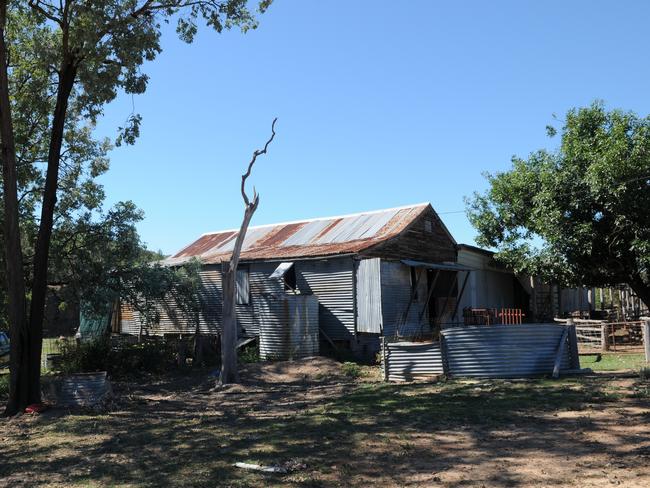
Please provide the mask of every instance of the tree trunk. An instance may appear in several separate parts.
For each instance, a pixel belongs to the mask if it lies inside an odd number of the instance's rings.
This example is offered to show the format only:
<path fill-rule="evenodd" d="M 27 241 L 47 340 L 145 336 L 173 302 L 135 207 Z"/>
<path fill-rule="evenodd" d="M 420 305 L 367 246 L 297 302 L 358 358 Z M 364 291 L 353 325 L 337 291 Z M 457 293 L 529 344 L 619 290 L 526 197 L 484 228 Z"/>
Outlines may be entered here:
<path fill-rule="evenodd" d="M 238 383 L 239 379 L 237 364 L 237 353 L 236 349 L 237 335 L 237 324 L 235 304 L 236 298 L 236 288 L 235 283 L 236 267 L 233 269 L 230 264 L 226 264 L 227 268 L 223 275 L 223 299 L 222 322 L 221 345 L 221 364 L 220 384 Z"/>
<path fill-rule="evenodd" d="M 33 375 L 28 355 L 31 338 L 27 325 L 26 294 L 19 220 L 19 208 L 17 190 L 17 173 L 14 134 L 12 122 L 7 65 L 8 56 L 5 35 L 7 2 L 0 2 L 0 133 L 3 174 L 4 218 L 4 246 L 8 298 L 7 309 L 11 335 L 9 400 L 4 415 L 13 415 L 23 410 L 30 402 L 30 379 Z M 40 360 L 38 367 L 40 372 Z"/>
<path fill-rule="evenodd" d="M 242 175 L 241 186 L 241 193 L 245 206 L 245 210 L 243 220 L 235 242 L 230 261 L 226 266 L 223 276 L 223 303 L 222 318 L 221 351 L 222 362 L 220 380 L 221 384 L 235 383 L 239 381 L 237 365 L 237 352 L 236 347 L 237 337 L 236 300 L 236 275 L 242 247 L 248 227 L 259 203 L 259 196 L 254 189 L 252 203 L 248 197 L 245 190 L 246 181 L 250 174 L 258 156 L 266 153 L 269 145 L 274 140 L 275 132 L 274 128 L 277 118 L 272 121 L 271 130 L 272 134 L 263 149 L 254 151 L 253 156 L 248 166 L 246 173 Z"/>
<path fill-rule="evenodd" d="M 76 68 L 75 61 L 67 56 L 62 66 L 57 91 L 57 99 L 53 118 L 48 155 L 47 171 L 42 203 L 40 224 L 35 248 L 31 303 L 29 319 L 30 338 L 29 343 L 29 361 L 30 365 L 29 388 L 30 403 L 40 402 L 40 367 L 42 348 L 43 324 L 46 301 L 48 262 L 54 215 L 57 197 L 60 160 L 68 102 L 74 83 L 76 75 Z"/>
<path fill-rule="evenodd" d="M 260 200 L 256 197 L 254 201 L 246 206 L 243 221 L 235 243 L 232 255 L 223 276 L 223 300 L 221 354 L 222 358 L 222 366 L 220 380 L 221 384 L 237 383 L 239 379 L 237 364 L 237 352 L 236 348 L 237 336 L 236 299 L 236 275 L 242 246 L 249 224 Z"/>

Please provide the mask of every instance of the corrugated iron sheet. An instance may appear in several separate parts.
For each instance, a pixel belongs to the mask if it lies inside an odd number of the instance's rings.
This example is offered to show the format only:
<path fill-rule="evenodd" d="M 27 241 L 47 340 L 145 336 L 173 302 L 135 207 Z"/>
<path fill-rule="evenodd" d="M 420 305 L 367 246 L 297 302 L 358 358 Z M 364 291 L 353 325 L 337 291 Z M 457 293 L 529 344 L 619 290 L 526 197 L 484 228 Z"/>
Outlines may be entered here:
<path fill-rule="evenodd" d="M 384 358 L 385 362 L 384 366 L 389 381 L 407 381 L 434 376 L 444 373 L 441 346 L 439 342 L 416 343 L 417 342 L 387 342 L 385 346 L 386 349 Z"/>
<path fill-rule="evenodd" d="M 296 270 L 297 286 L 301 293 L 317 295 L 319 303 L 319 325 L 332 340 L 350 340 L 354 337 L 355 331 L 354 290 L 354 261 L 349 256 L 324 260 L 311 260 L 295 262 Z"/>
<path fill-rule="evenodd" d="M 264 359 L 280 359 L 284 360 L 295 359 L 312 356 L 318 354 L 319 344 L 318 301 L 314 295 L 286 295 L 278 298 L 259 299 L 256 303 L 259 311 L 260 323 L 260 356 Z"/>
<path fill-rule="evenodd" d="M 563 326 L 548 324 L 526 324 L 524 325 L 507 325 L 451 328 L 442 331 L 444 339 L 444 353 L 450 375 L 476 377 L 511 378 L 552 374 L 556 355 L 564 329 Z M 570 347 L 566 346 L 562 357 L 561 370 L 570 369 L 571 362 L 569 353 Z"/>
<path fill-rule="evenodd" d="M 96 373 L 83 373 L 73 375 L 52 381 L 49 385 L 50 389 L 48 395 L 52 397 L 58 407 L 90 407 L 95 406 L 107 400 L 112 394 L 112 390 L 110 382 L 108 381 L 106 372 L 98 372 Z"/>
<path fill-rule="evenodd" d="M 360 252 L 397 236 L 430 207 L 429 203 L 344 216 L 273 225 L 255 226 L 249 228 L 242 249 L 241 260 L 276 259 L 336 255 Z M 229 259 L 238 231 L 231 230 L 206 234 L 165 261 L 168 265 L 178 265 L 193 257 L 199 258 L 205 263 L 217 263 Z"/>
<path fill-rule="evenodd" d="M 381 280 L 381 260 L 378 258 L 359 260 L 356 273 L 357 293 L 357 332 L 374 333 L 380 334 L 382 330 L 382 314 L 381 299 L 382 295 Z"/>

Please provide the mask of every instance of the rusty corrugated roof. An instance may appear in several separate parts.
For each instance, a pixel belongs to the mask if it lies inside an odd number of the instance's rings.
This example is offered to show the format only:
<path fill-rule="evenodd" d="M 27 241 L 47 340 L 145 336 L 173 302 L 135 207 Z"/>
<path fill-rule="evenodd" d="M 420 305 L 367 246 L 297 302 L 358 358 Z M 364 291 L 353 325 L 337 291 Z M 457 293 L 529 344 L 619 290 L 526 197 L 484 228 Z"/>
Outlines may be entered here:
<path fill-rule="evenodd" d="M 397 236 L 431 206 L 427 203 L 335 217 L 313 219 L 302 221 L 250 227 L 245 237 L 241 255 L 242 260 L 255 260 L 329 256 L 343 254 L 357 253 Z M 229 259 L 233 248 L 238 230 L 229 230 L 204 234 L 198 239 L 164 262 L 169 265 L 181 264 L 194 256 L 207 264 L 218 263 Z"/>

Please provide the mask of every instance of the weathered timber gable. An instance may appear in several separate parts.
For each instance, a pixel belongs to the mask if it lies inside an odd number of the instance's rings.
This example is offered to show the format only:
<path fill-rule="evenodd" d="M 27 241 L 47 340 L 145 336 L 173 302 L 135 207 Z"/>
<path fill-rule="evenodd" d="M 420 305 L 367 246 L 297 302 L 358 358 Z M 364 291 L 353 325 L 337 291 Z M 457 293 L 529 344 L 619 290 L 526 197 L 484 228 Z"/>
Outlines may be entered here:
<path fill-rule="evenodd" d="M 410 259 L 434 263 L 439 262 L 455 262 L 457 257 L 456 244 L 444 225 L 433 209 L 429 207 L 421 215 L 396 237 L 362 252 L 361 255 L 371 257 L 379 257 L 393 259 Z"/>

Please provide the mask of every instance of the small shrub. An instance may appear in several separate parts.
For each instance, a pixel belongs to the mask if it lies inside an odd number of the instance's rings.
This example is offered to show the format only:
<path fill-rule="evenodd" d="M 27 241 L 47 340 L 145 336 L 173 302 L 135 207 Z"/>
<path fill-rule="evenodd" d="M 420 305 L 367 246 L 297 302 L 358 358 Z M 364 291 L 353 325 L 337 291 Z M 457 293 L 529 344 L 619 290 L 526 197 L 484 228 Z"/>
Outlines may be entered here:
<path fill-rule="evenodd" d="M 640 368 L 639 373 L 639 378 L 644 381 L 646 381 L 650 380 L 650 366 L 648 367 L 644 367 Z"/>
<path fill-rule="evenodd" d="M 109 338 L 95 341 L 78 343 L 71 340 L 63 341 L 61 345 L 61 358 L 59 364 L 59 370 L 65 374 L 100 371 L 106 371 L 113 377 L 133 376 L 143 372 L 152 373 L 162 373 L 174 367 L 177 350 L 176 344 L 172 341 L 164 341 L 156 340 L 133 344 L 119 344 L 112 347 Z"/>
<path fill-rule="evenodd" d="M 76 342 L 74 339 L 60 340 L 59 349 L 61 355 L 58 367 L 62 373 L 67 374 L 84 372 L 107 371 L 110 363 L 110 356 L 111 352 L 109 340 L 105 339 L 87 342 Z"/>
<path fill-rule="evenodd" d="M 351 362 L 344 362 L 341 366 L 342 371 L 344 375 L 353 378 L 358 378 L 361 374 L 361 368 L 358 364 Z"/>
<path fill-rule="evenodd" d="M 245 364 L 252 363 L 256 363 L 260 361 L 260 356 L 259 349 L 257 345 L 250 345 L 242 349 L 239 353 L 238 357 L 240 362 Z"/>

